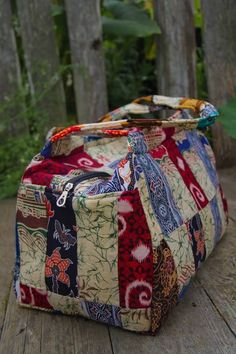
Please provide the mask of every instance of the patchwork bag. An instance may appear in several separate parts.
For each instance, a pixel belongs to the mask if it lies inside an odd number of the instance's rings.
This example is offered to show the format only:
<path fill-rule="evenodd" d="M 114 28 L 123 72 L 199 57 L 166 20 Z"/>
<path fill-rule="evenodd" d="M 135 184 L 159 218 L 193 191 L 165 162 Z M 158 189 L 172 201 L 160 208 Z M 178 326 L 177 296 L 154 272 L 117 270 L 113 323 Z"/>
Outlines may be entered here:
<path fill-rule="evenodd" d="M 147 96 L 139 99 L 106 115 L 97 123 L 78 125 L 63 129 L 57 128 L 52 129 L 45 146 L 39 154 L 34 157 L 24 173 L 17 197 L 15 291 L 20 305 L 66 314 L 82 316 L 133 331 L 155 334 L 173 306 L 181 299 L 197 270 L 210 254 L 225 231 L 227 220 L 227 204 L 217 177 L 214 155 L 206 137 L 201 130 L 214 122 L 218 114 L 213 105 L 200 100 L 159 96 Z M 175 113 L 169 118 L 161 120 L 155 117 L 160 109 L 174 109 Z M 201 118 L 192 118 L 188 111 L 192 110 Z"/>

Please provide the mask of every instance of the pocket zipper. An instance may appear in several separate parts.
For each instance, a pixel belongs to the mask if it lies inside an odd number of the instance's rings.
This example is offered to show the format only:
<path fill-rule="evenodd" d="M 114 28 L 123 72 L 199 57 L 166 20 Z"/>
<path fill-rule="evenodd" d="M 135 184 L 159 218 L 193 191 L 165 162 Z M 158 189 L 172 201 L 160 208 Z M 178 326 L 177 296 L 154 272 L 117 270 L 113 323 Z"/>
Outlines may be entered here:
<path fill-rule="evenodd" d="M 63 207 L 65 204 L 69 193 L 70 191 L 70 195 L 72 194 L 75 187 L 75 186 L 84 181 L 87 180 L 97 177 L 109 177 L 111 176 L 109 173 L 100 171 L 95 171 L 93 172 L 85 173 L 85 174 L 74 177 L 67 181 L 64 187 L 61 195 L 58 199 L 56 203 L 58 207 Z"/>

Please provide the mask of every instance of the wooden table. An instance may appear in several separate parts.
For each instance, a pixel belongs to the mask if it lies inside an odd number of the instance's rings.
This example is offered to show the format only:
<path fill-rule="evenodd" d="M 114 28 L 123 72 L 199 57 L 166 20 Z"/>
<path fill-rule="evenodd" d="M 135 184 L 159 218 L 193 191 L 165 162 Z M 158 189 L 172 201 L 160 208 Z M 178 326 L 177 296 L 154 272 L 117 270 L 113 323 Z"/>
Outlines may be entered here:
<path fill-rule="evenodd" d="M 12 289 L 12 274 L 14 258 L 14 236 L 15 200 L 0 201 L 0 318 L 0 354 L 7 354 L 49 354 L 145 354 L 182 354 L 201 354 L 236 353 L 236 223 L 231 221 L 227 233 L 214 252 L 199 271 L 183 301 L 174 309 L 156 337 L 145 336 L 114 328 L 81 318 L 58 315 L 22 308 L 17 305 Z M 221 180 L 230 204 L 230 213 L 236 220 L 236 169 L 221 170 Z"/>

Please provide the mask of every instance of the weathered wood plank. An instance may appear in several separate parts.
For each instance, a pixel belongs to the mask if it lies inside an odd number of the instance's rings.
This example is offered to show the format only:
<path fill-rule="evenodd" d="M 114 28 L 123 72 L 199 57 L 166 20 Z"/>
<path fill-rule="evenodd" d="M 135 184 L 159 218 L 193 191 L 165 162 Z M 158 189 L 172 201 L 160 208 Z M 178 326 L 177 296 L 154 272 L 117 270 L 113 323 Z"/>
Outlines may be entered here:
<path fill-rule="evenodd" d="M 122 331 L 114 328 L 110 328 L 112 342 L 113 346 L 114 354 L 126 354 L 137 353 L 142 354 L 151 353 L 155 354 L 159 353 L 174 354 L 221 354 L 233 354 L 236 350 L 236 342 L 233 335 L 214 307 L 199 283 L 195 280 L 191 286 L 183 301 L 174 309 L 156 337 L 149 337 Z"/>
<path fill-rule="evenodd" d="M 1 217 L 0 220 L 0 257 L 1 261 L 0 272 L 0 337 L 2 330 L 3 322 L 5 317 L 5 313 L 12 280 L 12 275 L 14 264 L 15 242 L 15 237 L 14 233 L 15 227 L 15 200 L 13 199 L 1 201 L 0 212 Z"/>
<path fill-rule="evenodd" d="M 37 312 L 42 321 L 41 348 L 41 353 L 52 353 L 65 354 L 63 353 L 73 354 L 75 353 L 74 348 L 73 336 L 72 329 L 73 331 L 72 324 L 72 320 L 70 317 L 58 315 L 47 313 L 41 313 Z"/>
<path fill-rule="evenodd" d="M 47 313 L 40 313 L 40 317 L 42 318 L 42 328 L 41 349 L 42 353 L 55 353 L 64 354 L 65 352 L 69 354 L 77 353 L 84 354 L 93 354 L 97 353 L 106 354 L 112 354 L 111 346 L 108 329 L 105 325 L 73 316 L 64 316 Z M 59 338 L 63 338 L 63 340 L 59 340 Z"/>
<path fill-rule="evenodd" d="M 104 354 L 113 354 L 109 335 L 109 331 L 108 326 L 94 321 L 83 319 L 79 319 L 73 318 L 73 333 L 75 349 L 75 353 L 87 354 L 88 353 L 95 354 L 99 353 Z"/>
<path fill-rule="evenodd" d="M 206 263 L 204 268 L 201 269 L 198 274 L 198 278 L 203 287 L 213 302 L 222 317 L 229 326 L 236 336 L 236 287 L 235 283 L 236 279 L 236 244 L 235 240 L 236 224 L 235 222 L 230 221 L 227 232 Z M 236 179 L 236 173 L 235 169 L 229 169 L 221 172 L 220 177 L 226 197 L 228 198 L 229 208 L 229 215 L 236 219 L 236 200 L 231 198 L 235 198 L 235 185 L 231 182 Z"/>
<path fill-rule="evenodd" d="M 22 109 L 23 105 L 19 98 L 20 82 L 20 68 L 18 59 L 14 33 L 11 22 L 12 18 L 11 5 L 10 1 L 6 0 L 0 0 L 0 42 L 0 116 L 1 130 L 5 131 L 1 136 L 1 140 L 4 135 L 11 136 L 15 136 L 19 134 L 27 128 L 27 124 L 23 117 L 19 117 L 19 113 Z M 18 116 L 18 119 L 15 117 Z"/>
<path fill-rule="evenodd" d="M 26 309 L 21 308 L 20 311 L 23 314 L 21 315 L 27 317 L 27 322 L 25 331 L 24 346 L 24 354 L 29 354 L 36 353 L 34 354 L 43 353 L 41 350 L 42 332 L 42 318 L 41 314 L 37 311 L 32 311 L 29 309 L 24 308 Z M 20 307 L 15 302 L 14 306 Z"/>
<path fill-rule="evenodd" d="M 93 354 L 97 353 L 106 354 L 112 354 L 111 345 L 107 326 L 80 318 L 53 314 L 20 307 L 16 302 L 15 297 L 12 290 L 10 297 L 0 344 L 0 354 L 33 354 L 37 354 L 41 353 L 46 354 L 52 354 L 56 353 L 61 354 L 67 353 L 68 354 Z"/>
<path fill-rule="evenodd" d="M 105 68 L 102 46 L 102 34 L 100 10 L 100 0 L 65 0 L 68 23 L 70 43 L 73 67 L 74 83 L 78 120 L 82 123 L 87 123 L 96 121 L 99 117 L 107 112 L 107 96 Z"/>
<path fill-rule="evenodd" d="M 22 41 L 25 57 L 25 61 L 28 73 L 28 79 L 32 96 L 34 100 L 38 115 L 43 121 L 42 129 L 46 129 L 50 128 L 54 125 L 60 125 L 66 121 L 66 112 L 64 91 L 62 81 L 59 75 L 59 59 L 57 51 L 55 35 L 53 29 L 53 20 L 51 14 L 51 1 L 47 0 L 42 1 L 32 0 L 17 0 L 17 6 L 20 22 Z"/>
<path fill-rule="evenodd" d="M 207 78 L 209 97 L 210 101 L 217 106 L 224 104 L 227 100 L 236 95 L 236 43 L 235 39 L 236 29 L 236 2 L 233 0 L 224 0 L 220 1 L 210 0 L 206 1 L 202 0 L 201 3 L 204 15 L 204 43 L 206 60 Z M 236 164 L 236 156 L 235 152 L 236 146 L 236 141 L 227 136 L 219 122 L 212 127 L 213 135 L 213 140 L 217 161 L 219 167 L 231 166 L 233 163 Z"/>
<path fill-rule="evenodd" d="M 163 0 L 154 0 L 155 17 L 161 29 L 161 34 L 157 36 L 157 81 L 158 93 L 162 95 L 196 97 L 195 56 L 196 51 L 195 38 L 193 0 L 178 1 L 178 0 L 167 1 Z"/>
<path fill-rule="evenodd" d="M 15 296 L 12 290 L 11 293 L 8 304 L 2 333 L 0 345 L 0 354 L 23 354 L 24 352 L 26 331 L 27 329 L 27 323 L 29 311 L 28 309 L 24 310 L 18 306 L 17 307 Z"/>
<path fill-rule="evenodd" d="M 236 278 L 236 254 L 235 231 L 235 227 L 230 223 L 227 233 L 221 241 L 220 243 L 205 265 L 205 269 L 202 268 L 199 272 L 197 276 L 201 284 L 216 307 L 223 319 L 229 326 L 236 336 L 236 288 L 235 284 Z"/>

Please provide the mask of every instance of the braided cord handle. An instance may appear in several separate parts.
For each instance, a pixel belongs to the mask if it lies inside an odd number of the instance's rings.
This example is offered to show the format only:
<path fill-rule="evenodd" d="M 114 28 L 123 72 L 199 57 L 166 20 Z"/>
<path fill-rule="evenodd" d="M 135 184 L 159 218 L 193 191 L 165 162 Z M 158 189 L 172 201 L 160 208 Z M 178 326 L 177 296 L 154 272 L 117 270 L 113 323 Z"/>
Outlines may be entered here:
<path fill-rule="evenodd" d="M 201 128 L 213 124 L 218 113 L 214 106 L 205 101 L 195 99 L 183 98 L 175 98 L 164 96 L 152 95 L 154 96 L 147 96 L 136 99 L 131 103 L 117 109 L 101 117 L 97 123 L 76 125 L 63 129 L 51 137 L 49 141 L 54 142 L 66 136 L 77 132 L 81 132 L 110 134 L 112 129 L 121 129 L 131 127 L 148 127 L 157 125 L 164 128 L 169 127 L 174 127 L 178 126 L 183 127 Z M 148 119 L 137 118 L 133 119 L 121 119 L 130 114 L 145 114 L 161 110 L 164 108 L 168 108 L 178 110 L 189 109 L 200 115 L 200 118 L 178 119 L 170 120 Z M 126 135 L 121 131 L 117 131 L 113 136 Z"/>

